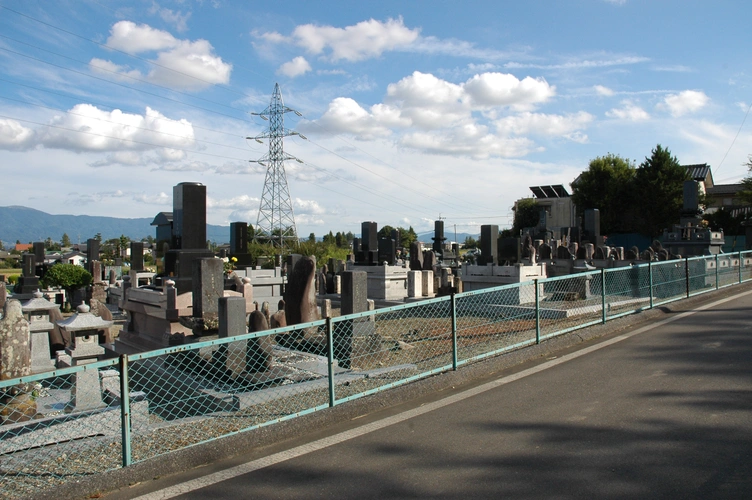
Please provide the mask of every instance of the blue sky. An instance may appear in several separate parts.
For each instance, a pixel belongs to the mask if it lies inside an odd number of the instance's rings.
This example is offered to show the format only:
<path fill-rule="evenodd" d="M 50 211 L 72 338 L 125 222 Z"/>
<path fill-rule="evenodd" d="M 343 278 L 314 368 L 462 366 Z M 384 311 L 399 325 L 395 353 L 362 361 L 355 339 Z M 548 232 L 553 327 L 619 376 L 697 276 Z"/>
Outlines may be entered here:
<path fill-rule="evenodd" d="M 264 155 L 268 146 L 245 138 L 262 134 L 267 123 L 250 114 L 266 108 L 276 82 L 280 84 L 285 104 L 301 113 L 285 115 L 285 126 L 305 135 L 285 139 L 285 150 L 304 162 L 287 162 L 286 169 L 299 235 L 360 230 L 361 220 L 428 230 L 439 216 L 460 232 L 478 233 L 480 224 L 510 225 L 513 201 L 530 195 L 529 185 L 568 184 L 597 156 L 613 153 L 640 163 L 660 142 L 684 164 L 709 163 L 717 184 L 737 182 L 748 173 L 745 164 L 752 153 L 752 119 L 746 120 L 752 100 L 749 22 L 752 4 L 738 1 L 585 0 L 517 2 L 443 1 L 318 2 L 194 1 L 93 1 L 21 2 L 0 0 L 0 161 L 3 183 L 0 205 L 24 205 L 55 214 L 149 217 L 172 208 L 172 186 L 185 180 L 205 183 L 208 193 L 208 222 L 216 224 L 244 221 L 255 224 L 266 168 L 252 161 Z"/>

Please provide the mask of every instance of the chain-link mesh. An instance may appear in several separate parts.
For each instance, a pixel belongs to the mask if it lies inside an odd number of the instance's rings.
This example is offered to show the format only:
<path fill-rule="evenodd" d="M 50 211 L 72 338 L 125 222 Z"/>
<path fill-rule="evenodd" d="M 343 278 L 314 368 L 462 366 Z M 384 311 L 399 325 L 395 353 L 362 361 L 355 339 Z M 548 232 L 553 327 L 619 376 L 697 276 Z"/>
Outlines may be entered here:
<path fill-rule="evenodd" d="M 601 273 L 597 271 L 587 271 L 564 277 L 545 280 L 542 285 L 543 293 L 539 309 L 541 338 L 549 337 L 557 334 L 562 331 L 592 323 L 602 319 Z"/>
<path fill-rule="evenodd" d="M 332 321 L 333 356 L 336 361 L 334 371 L 334 395 L 340 400 L 362 394 L 451 365 L 452 355 L 451 301 L 449 297 L 425 301 L 407 306 L 400 306 L 337 318 Z"/>
<path fill-rule="evenodd" d="M 121 453 L 121 423 L 119 373 L 116 359 L 108 361 L 73 367 L 51 372 L 48 376 L 40 375 L 0 383 L 0 498 L 32 497 L 35 492 L 69 481 L 119 468 L 122 464 Z"/>
<path fill-rule="evenodd" d="M 605 280 L 605 312 L 607 318 L 629 313 L 646 308 L 650 306 L 650 292 L 651 269 L 649 264 L 641 264 L 606 270 L 602 273 Z"/>
<path fill-rule="evenodd" d="M 456 295 L 456 315 L 458 360 L 465 361 L 475 359 L 492 352 L 498 352 L 516 345 L 535 341 L 535 302 L 536 298 L 534 281 L 524 284 L 464 293 Z"/>
<path fill-rule="evenodd" d="M 132 410 L 132 461 L 137 462 L 179 449 L 294 416 L 328 404 L 328 367 L 325 322 L 319 321 L 291 328 L 240 336 L 169 350 L 165 353 L 138 355 L 129 363 L 129 379 L 131 390 L 141 394 L 145 403 L 143 418 L 136 418 L 136 412 Z"/>
<path fill-rule="evenodd" d="M 78 366 L 0 383 L 0 497 L 21 497 L 68 481 L 103 472 L 237 432 L 273 423 L 393 386 L 470 361 L 528 344 L 583 326 L 662 303 L 752 279 L 752 251 L 627 266 L 605 270 L 585 270 L 577 274 L 469 292 L 279 329 L 186 345 Z M 121 363 L 127 367 L 128 404 L 126 419 L 121 409 Z M 123 433 L 124 420 L 131 426 Z"/>

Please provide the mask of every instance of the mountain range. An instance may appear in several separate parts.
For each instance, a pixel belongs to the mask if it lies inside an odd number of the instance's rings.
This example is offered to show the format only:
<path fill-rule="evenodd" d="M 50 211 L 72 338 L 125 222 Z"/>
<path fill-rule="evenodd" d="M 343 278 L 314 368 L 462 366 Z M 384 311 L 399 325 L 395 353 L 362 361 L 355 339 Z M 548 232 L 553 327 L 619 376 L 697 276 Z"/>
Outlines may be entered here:
<path fill-rule="evenodd" d="M 20 206 L 0 207 L 0 240 L 6 248 L 18 241 L 25 243 L 37 241 L 44 241 L 48 238 L 58 242 L 62 239 L 63 234 L 67 234 L 72 243 L 84 242 L 89 238 L 94 238 L 97 233 L 101 233 L 103 240 L 118 238 L 123 234 L 133 240 L 140 240 L 150 235 L 156 236 L 155 227 L 150 226 L 154 218 L 132 218 L 134 219 L 81 215 L 53 215 L 31 208 Z M 230 236 L 230 226 L 207 225 L 207 239 L 219 244 L 228 243 Z"/>

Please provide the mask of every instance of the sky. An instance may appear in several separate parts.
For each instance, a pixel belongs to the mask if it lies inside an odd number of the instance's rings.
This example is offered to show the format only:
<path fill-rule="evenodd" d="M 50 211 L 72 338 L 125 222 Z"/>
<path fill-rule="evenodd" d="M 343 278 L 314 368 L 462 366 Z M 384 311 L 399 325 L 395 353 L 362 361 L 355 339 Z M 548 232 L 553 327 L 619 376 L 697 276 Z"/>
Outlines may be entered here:
<path fill-rule="evenodd" d="M 270 2 L 223 0 L 58 0 L 54 2 L 0 0 L 0 206 L 22 205 L 50 213 L 137 218 L 172 210 L 172 187 L 181 182 L 200 182 L 207 186 L 207 223 L 256 222 L 268 164 L 256 161 L 268 153 L 269 140 L 253 140 L 268 133 L 269 122 L 256 115 L 268 106 L 276 83 L 286 106 L 295 111 L 284 114 L 284 127 L 299 134 L 284 138 L 284 152 L 299 160 L 286 161 L 285 170 L 299 237 L 338 231 L 359 233 L 362 220 L 426 231 L 441 217 L 448 232 L 478 233 L 481 223 L 511 227 L 514 201 L 531 195 L 530 186 L 571 183 L 596 157 L 614 153 L 639 165 L 658 143 L 670 150 L 682 164 L 709 163 L 716 184 L 734 183 L 745 177 L 752 148 L 752 37 L 748 34 L 752 3 L 740 1 L 646 0 L 562 0 L 519 2 L 478 1 Z"/>

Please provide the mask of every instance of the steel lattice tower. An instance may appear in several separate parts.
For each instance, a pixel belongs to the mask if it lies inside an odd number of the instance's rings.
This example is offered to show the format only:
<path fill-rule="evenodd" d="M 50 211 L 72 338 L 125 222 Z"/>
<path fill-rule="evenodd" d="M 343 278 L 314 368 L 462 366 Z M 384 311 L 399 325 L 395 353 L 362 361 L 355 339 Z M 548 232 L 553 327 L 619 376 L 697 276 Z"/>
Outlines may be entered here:
<path fill-rule="evenodd" d="M 258 160 L 250 160 L 267 167 L 266 175 L 258 214 L 254 237 L 255 241 L 264 240 L 271 241 L 276 247 L 285 248 L 288 242 L 297 242 L 298 240 L 292 203 L 284 166 L 285 160 L 293 160 L 303 163 L 300 159 L 284 152 L 283 145 L 283 137 L 295 135 L 306 138 L 297 132 L 284 128 L 284 114 L 290 111 L 301 117 L 299 112 L 285 106 L 282 99 L 279 83 L 276 83 L 270 104 L 264 111 L 252 114 L 270 122 L 267 132 L 252 138 L 259 142 L 263 139 L 269 139 L 269 152 Z"/>

